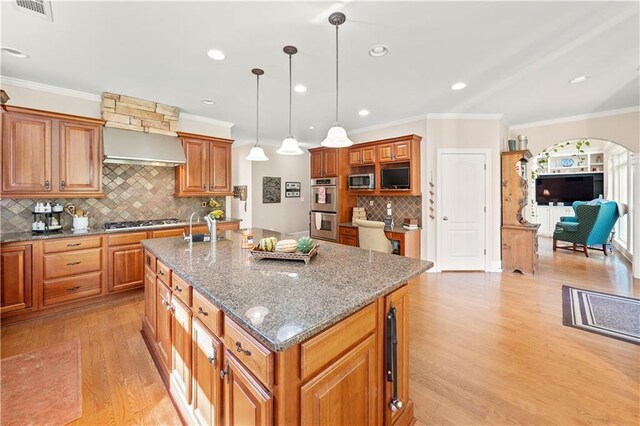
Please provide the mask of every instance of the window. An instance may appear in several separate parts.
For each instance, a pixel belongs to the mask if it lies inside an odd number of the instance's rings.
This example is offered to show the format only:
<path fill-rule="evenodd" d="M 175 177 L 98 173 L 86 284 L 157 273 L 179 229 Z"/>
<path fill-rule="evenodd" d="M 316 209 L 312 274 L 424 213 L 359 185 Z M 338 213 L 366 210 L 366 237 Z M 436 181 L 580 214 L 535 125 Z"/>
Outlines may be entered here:
<path fill-rule="evenodd" d="M 629 206 L 631 199 L 633 187 L 631 160 L 631 153 L 627 150 L 621 147 L 610 144 L 607 150 L 607 164 L 606 168 L 607 190 L 607 199 L 619 202 Z M 615 241 L 620 246 L 630 252 L 632 251 L 632 233 L 629 213 L 618 220 L 614 228 L 615 234 Z"/>

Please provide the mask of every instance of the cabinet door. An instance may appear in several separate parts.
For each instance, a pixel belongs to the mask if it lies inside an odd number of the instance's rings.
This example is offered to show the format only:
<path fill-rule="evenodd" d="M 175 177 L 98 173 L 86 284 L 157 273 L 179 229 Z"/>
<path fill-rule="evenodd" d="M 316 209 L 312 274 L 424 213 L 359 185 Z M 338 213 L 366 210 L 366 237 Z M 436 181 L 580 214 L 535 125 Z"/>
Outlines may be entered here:
<path fill-rule="evenodd" d="M 376 342 L 375 335 L 371 335 L 361 343 L 337 361 L 332 364 L 301 388 L 300 399 L 301 425 L 339 425 L 343 424 L 364 425 L 377 424 L 376 417 L 378 402 L 376 356 Z"/>
<path fill-rule="evenodd" d="M 144 290 L 145 294 L 145 321 L 153 337 L 156 337 L 156 273 L 148 267 L 145 267 L 145 286 Z"/>
<path fill-rule="evenodd" d="M 101 152 L 101 130 L 99 126 L 68 121 L 59 121 L 59 128 L 59 191 L 64 192 L 101 192 L 102 157 Z"/>
<path fill-rule="evenodd" d="M 52 120 L 49 119 L 18 114 L 5 113 L 3 117 L 2 154 L 2 191 L 8 193 L 30 193 L 45 194 L 52 191 Z"/>
<path fill-rule="evenodd" d="M 409 399 L 409 358 L 408 295 L 408 286 L 404 286 L 385 297 L 385 315 L 389 312 L 391 304 L 396 310 L 397 350 L 397 397 L 406 407 Z M 384 399 L 385 424 L 392 425 L 404 412 L 404 408 L 393 413 L 389 407 L 393 397 L 393 384 L 385 380 Z M 391 354 L 385 353 L 385 361 Z M 385 343 L 387 337 L 385 334 Z M 386 326 L 384 329 L 386 334 Z"/>
<path fill-rule="evenodd" d="M 340 235 L 339 238 L 339 243 L 342 244 L 351 246 L 356 247 L 358 247 L 358 241 L 356 237 L 345 235 Z"/>
<path fill-rule="evenodd" d="M 156 334 L 159 359 L 164 365 L 165 369 L 169 369 L 171 365 L 171 321 L 172 317 L 171 312 L 171 290 L 160 280 L 156 280 Z"/>
<path fill-rule="evenodd" d="M 171 351 L 172 357 L 171 370 L 171 390 L 177 389 L 176 396 L 183 399 L 187 406 L 190 404 L 191 374 L 191 310 L 186 306 L 174 295 L 171 303 L 172 307 L 171 338 Z"/>
<path fill-rule="evenodd" d="M 143 264 L 143 249 L 140 243 L 121 246 L 109 247 L 108 251 L 109 257 L 108 261 L 109 275 L 109 292 L 125 290 L 142 286 L 144 277 Z"/>
<path fill-rule="evenodd" d="M 33 305 L 32 290 L 32 245 L 23 245 L 25 246 L 2 247 L 0 258 L 0 313 L 15 311 L 29 308 Z"/>
<path fill-rule="evenodd" d="M 186 160 L 186 164 L 179 167 L 183 167 L 183 179 L 182 192 L 191 193 L 200 193 L 207 192 L 209 173 L 209 142 L 195 139 L 184 139 L 183 144 Z"/>
<path fill-rule="evenodd" d="M 248 426 L 269 425 L 273 423 L 273 399 L 271 394 L 262 385 L 258 380 L 254 378 L 248 370 L 233 356 L 229 350 L 225 350 L 225 365 L 224 400 L 225 424 L 228 426 L 239 425 Z"/>
<path fill-rule="evenodd" d="M 231 168 L 230 145 L 225 143 L 211 143 L 209 152 L 211 157 L 210 162 L 209 192 L 218 193 L 231 193 Z"/>
<path fill-rule="evenodd" d="M 324 151 L 323 152 L 323 167 L 324 177 L 338 177 L 338 149 L 329 149 Z"/>
<path fill-rule="evenodd" d="M 378 152 L 379 162 L 388 162 L 393 161 L 393 144 L 384 144 L 378 146 Z"/>
<path fill-rule="evenodd" d="M 411 152 L 410 147 L 410 142 L 398 142 L 393 144 L 393 161 L 402 161 L 409 160 L 411 156 L 410 153 Z"/>
<path fill-rule="evenodd" d="M 192 325 L 193 377 L 192 408 L 198 424 L 204 426 L 218 426 L 222 420 L 221 409 L 222 405 L 221 390 L 221 381 L 219 373 L 219 367 L 222 363 L 222 346 L 219 340 L 199 321 L 194 319 Z"/>
<path fill-rule="evenodd" d="M 375 152 L 375 147 L 371 146 L 373 147 L 367 147 L 362 149 L 362 153 L 361 155 L 363 164 L 371 164 L 375 163 L 376 159 Z"/>
<path fill-rule="evenodd" d="M 323 176 L 322 155 L 322 151 L 314 151 L 310 153 L 311 163 L 311 178 L 322 178 Z"/>
<path fill-rule="evenodd" d="M 351 149 L 349 152 L 349 164 L 352 165 L 356 165 L 354 166 L 360 165 L 363 161 L 363 150 L 361 149 Z"/>

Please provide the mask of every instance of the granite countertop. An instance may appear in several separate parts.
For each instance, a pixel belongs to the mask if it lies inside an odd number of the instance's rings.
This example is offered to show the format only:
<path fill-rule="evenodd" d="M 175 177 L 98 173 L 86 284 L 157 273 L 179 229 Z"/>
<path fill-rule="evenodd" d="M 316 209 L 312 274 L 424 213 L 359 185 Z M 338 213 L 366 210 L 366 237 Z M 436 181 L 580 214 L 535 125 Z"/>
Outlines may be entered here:
<path fill-rule="evenodd" d="M 420 230 L 421 228 L 409 230 L 400 225 L 397 225 L 392 227 L 390 226 L 385 226 L 384 229 L 385 232 L 404 233 L 412 232 Z M 353 222 L 345 222 L 347 223 L 342 223 L 338 225 L 348 227 L 357 228 L 357 224 L 356 226 Z"/>
<path fill-rule="evenodd" d="M 73 237 L 78 237 L 94 235 L 125 233 L 130 232 L 139 232 L 166 229 L 179 228 L 190 225 L 188 221 L 169 225 L 160 226 L 132 229 L 122 229 L 106 231 L 102 226 L 98 226 L 89 228 L 85 231 L 75 232 L 70 229 L 62 229 L 57 231 L 53 231 L 49 233 L 36 233 L 29 231 L 2 233 L 0 236 L 0 243 L 40 240 Z M 242 222 L 242 219 L 234 218 L 225 218 L 217 222 L 224 223 Z M 203 220 L 196 225 L 206 225 Z"/>
<path fill-rule="evenodd" d="M 324 241 L 319 244 L 317 256 L 306 266 L 304 262 L 268 259 L 260 260 L 253 259 L 249 251 L 241 248 L 242 231 L 225 231 L 225 239 L 214 243 L 206 242 L 193 243 L 192 248 L 180 238 L 170 238 L 143 240 L 142 244 L 195 289 L 273 351 L 282 351 L 317 334 L 380 297 L 391 292 L 432 267 L 434 263 Z M 255 242 L 266 236 L 274 236 L 279 239 L 288 238 L 285 234 L 254 228 L 253 235 Z M 267 309 L 266 315 L 255 317 L 252 312 Z"/>

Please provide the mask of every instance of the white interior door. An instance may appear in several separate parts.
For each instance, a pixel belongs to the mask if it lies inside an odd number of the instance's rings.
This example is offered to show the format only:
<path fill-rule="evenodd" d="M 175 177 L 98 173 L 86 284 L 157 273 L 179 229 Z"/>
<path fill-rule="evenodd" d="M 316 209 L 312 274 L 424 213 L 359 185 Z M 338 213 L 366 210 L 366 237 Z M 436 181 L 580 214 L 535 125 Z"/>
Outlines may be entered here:
<path fill-rule="evenodd" d="M 441 158 L 440 213 L 439 217 L 442 242 L 439 262 L 441 270 L 485 270 L 486 248 L 486 198 L 487 182 L 485 166 L 485 154 L 477 153 L 443 153 Z"/>

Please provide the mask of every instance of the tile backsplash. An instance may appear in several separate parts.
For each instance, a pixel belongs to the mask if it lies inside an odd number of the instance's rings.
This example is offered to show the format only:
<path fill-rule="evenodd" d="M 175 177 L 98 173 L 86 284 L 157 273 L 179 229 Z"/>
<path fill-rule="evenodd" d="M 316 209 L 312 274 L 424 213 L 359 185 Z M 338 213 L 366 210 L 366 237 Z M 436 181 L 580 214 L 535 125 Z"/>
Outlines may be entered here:
<path fill-rule="evenodd" d="M 387 204 L 391 202 L 392 214 L 395 225 L 401 225 L 405 218 L 417 218 L 420 226 L 422 226 L 422 196 L 357 196 L 357 207 L 364 207 L 369 220 L 382 221 L 386 217 L 387 211 Z M 369 205 L 372 200 L 373 206 Z"/>
<path fill-rule="evenodd" d="M 36 201 L 63 204 L 71 203 L 89 212 L 89 227 L 100 227 L 106 222 L 168 218 L 188 219 L 192 212 L 196 211 L 201 216 L 212 209 L 202 208 L 200 204 L 210 198 L 174 198 L 175 184 L 175 170 L 171 167 L 163 167 L 132 165 L 104 164 L 102 184 L 105 198 L 63 199 L 17 199 L 5 198 L 0 201 L 1 218 L 0 231 L 4 233 L 31 230 L 32 211 Z M 71 228 L 72 219 L 68 214 L 62 213 L 62 223 L 65 228 Z M 216 197 L 217 201 L 225 208 L 225 197 Z"/>

